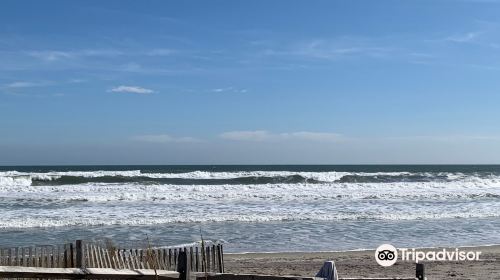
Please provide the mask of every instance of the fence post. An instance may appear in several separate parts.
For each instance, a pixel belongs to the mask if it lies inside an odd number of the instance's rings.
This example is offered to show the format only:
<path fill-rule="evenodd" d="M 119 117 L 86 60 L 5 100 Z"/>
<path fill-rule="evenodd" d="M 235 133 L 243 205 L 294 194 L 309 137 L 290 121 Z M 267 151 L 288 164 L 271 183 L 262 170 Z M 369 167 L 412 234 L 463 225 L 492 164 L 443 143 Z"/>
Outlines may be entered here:
<path fill-rule="evenodd" d="M 218 244 L 217 247 L 217 253 L 218 263 L 219 273 L 224 273 L 224 268 L 222 256 L 222 244 Z"/>
<path fill-rule="evenodd" d="M 82 240 L 76 240 L 76 267 L 79 268 L 84 268 L 85 264 L 84 262 L 84 258 Z"/>
<path fill-rule="evenodd" d="M 74 258 L 75 254 L 74 253 L 74 248 L 73 243 L 70 243 L 69 246 L 69 267 L 73 268 L 74 266 L 75 268 Z"/>
<path fill-rule="evenodd" d="M 425 277 L 425 273 L 424 264 L 420 263 L 417 263 L 416 266 L 416 277 L 418 280 L 422 280 L 426 279 Z"/>
<path fill-rule="evenodd" d="M 180 250 L 178 255 L 177 268 L 177 272 L 179 272 L 179 279 L 182 280 L 188 280 L 190 277 L 190 270 L 189 266 L 188 257 L 186 251 L 184 251 Z"/>

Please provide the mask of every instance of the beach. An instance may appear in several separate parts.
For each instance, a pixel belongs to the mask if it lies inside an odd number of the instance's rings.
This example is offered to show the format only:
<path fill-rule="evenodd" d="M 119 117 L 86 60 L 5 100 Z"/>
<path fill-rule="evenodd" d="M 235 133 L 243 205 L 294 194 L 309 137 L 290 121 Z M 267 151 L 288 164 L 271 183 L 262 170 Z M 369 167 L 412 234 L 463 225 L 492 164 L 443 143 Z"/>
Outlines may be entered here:
<path fill-rule="evenodd" d="M 261 253 L 229 254 L 225 255 L 225 270 L 229 273 L 307 276 L 315 276 L 325 260 L 334 260 L 338 269 L 339 277 L 411 277 L 415 275 L 415 263 L 409 262 L 398 262 L 390 267 L 381 267 L 374 261 L 374 250 L 364 251 L 323 252 L 315 253 L 303 253 L 299 252 L 281 253 Z M 460 249 L 482 252 L 480 261 L 466 262 L 447 261 L 441 262 L 424 262 L 427 279 L 500 279 L 500 246 L 481 246 L 477 247 L 464 247 Z M 448 248 L 453 250 L 456 248 Z"/>

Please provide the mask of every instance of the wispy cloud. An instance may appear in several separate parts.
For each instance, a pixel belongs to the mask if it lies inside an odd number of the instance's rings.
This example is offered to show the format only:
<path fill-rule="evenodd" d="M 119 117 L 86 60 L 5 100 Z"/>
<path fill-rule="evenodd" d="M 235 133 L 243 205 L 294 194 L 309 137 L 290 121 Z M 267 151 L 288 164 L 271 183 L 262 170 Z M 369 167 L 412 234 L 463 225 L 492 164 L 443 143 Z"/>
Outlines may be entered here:
<path fill-rule="evenodd" d="M 395 51 L 393 47 L 381 46 L 369 39 L 357 38 L 336 38 L 334 39 L 316 39 L 293 44 L 285 44 L 289 47 L 281 48 L 268 48 L 261 52 L 266 56 L 291 56 L 316 59 L 321 59 L 334 60 L 345 57 L 356 56 L 381 57 L 386 56 L 390 53 Z"/>
<path fill-rule="evenodd" d="M 211 92 L 218 93 L 244 93 L 248 92 L 248 90 L 243 88 L 227 87 L 223 87 L 219 88 L 215 88 L 211 90 Z"/>
<path fill-rule="evenodd" d="M 150 94 L 155 92 L 153 90 L 137 86 L 130 86 L 120 85 L 109 90 L 109 92 L 121 93 L 125 93 L 144 94 Z"/>
<path fill-rule="evenodd" d="M 40 82 L 21 81 L 16 81 L 18 82 L 13 82 L 6 85 L 4 86 L 7 88 L 13 88 L 11 89 L 18 88 L 24 88 L 37 87 L 50 85 L 51 83 L 46 81 Z"/>
<path fill-rule="evenodd" d="M 58 61 L 66 59 L 73 59 L 85 57 L 106 57 L 129 56 L 169 56 L 180 53 L 178 50 L 161 48 L 146 50 L 129 50 L 107 49 L 85 49 L 63 50 L 40 50 L 24 51 L 24 53 L 30 56 L 47 62 L 51 62 Z"/>
<path fill-rule="evenodd" d="M 447 41 L 458 43 L 463 43 L 472 42 L 476 40 L 483 32 L 468 32 L 468 33 L 450 36 L 444 39 Z"/>
<path fill-rule="evenodd" d="M 73 57 L 73 54 L 69 52 L 61 51 L 29 51 L 28 54 L 29 55 L 36 58 L 46 61 L 55 61 L 66 58 L 70 58 Z"/>
<path fill-rule="evenodd" d="M 177 50 L 169 49 L 155 49 L 145 52 L 146 55 L 153 56 L 169 56 L 178 53 L 178 51 Z"/>
<path fill-rule="evenodd" d="M 27 51 L 26 53 L 30 56 L 37 58 L 44 61 L 50 62 L 81 57 L 108 57 L 124 55 L 125 52 L 113 49 L 83 49 L 81 50 L 43 50 Z"/>
<path fill-rule="evenodd" d="M 155 135 L 141 135 L 132 137 L 133 140 L 136 141 L 151 143 L 193 143 L 200 142 L 200 140 L 193 137 L 176 137 L 166 134 L 159 134 Z"/>
<path fill-rule="evenodd" d="M 326 132 L 315 132 L 301 131 L 297 132 L 277 133 L 273 133 L 268 131 L 262 130 L 256 130 L 254 131 L 233 131 L 225 132 L 219 135 L 222 139 L 237 141 L 256 141 L 260 142 L 265 141 L 278 141 L 293 140 L 312 141 L 331 142 L 335 142 L 339 141 L 343 138 L 341 134 Z"/>

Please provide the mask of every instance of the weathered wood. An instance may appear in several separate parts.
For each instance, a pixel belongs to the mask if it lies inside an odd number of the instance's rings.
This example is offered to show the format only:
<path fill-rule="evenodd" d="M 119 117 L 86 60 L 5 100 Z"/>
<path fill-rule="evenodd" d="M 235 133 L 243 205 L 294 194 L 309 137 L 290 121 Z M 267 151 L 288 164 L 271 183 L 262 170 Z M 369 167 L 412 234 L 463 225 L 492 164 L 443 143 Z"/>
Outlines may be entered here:
<path fill-rule="evenodd" d="M 49 254 L 50 262 L 50 266 L 51 268 L 55 268 L 54 257 L 54 246 L 50 246 L 50 256 Z"/>
<path fill-rule="evenodd" d="M 206 249 L 206 254 L 205 252 L 206 258 L 206 270 L 207 272 L 210 271 L 211 267 L 211 261 L 210 246 L 207 246 Z"/>
<path fill-rule="evenodd" d="M 222 262 L 223 272 L 225 272 L 224 257 L 224 249 L 222 244 L 220 244 L 221 258 L 222 261 L 220 262 Z"/>
<path fill-rule="evenodd" d="M 224 268 L 222 258 L 222 253 L 221 248 L 222 250 L 222 245 L 220 244 L 218 244 L 216 248 L 217 248 L 217 252 L 218 266 L 218 272 L 220 273 L 224 273 Z"/>
<path fill-rule="evenodd" d="M 190 279 L 190 270 L 187 253 L 184 251 L 179 251 L 177 266 L 177 272 L 179 272 L 179 279 L 182 280 L 186 280 Z"/>
<path fill-rule="evenodd" d="M 207 271 L 206 266 L 206 254 L 205 247 L 203 246 L 201 248 L 200 246 L 201 254 L 201 265 L 202 267 L 201 272 L 205 272 Z M 201 244 L 203 245 L 203 243 Z"/>
<path fill-rule="evenodd" d="M 168 251 L 168 266 L 170 270 L 172 267 L 172 251 L 170 248 Z"/>
<path fill-rule="evenodd" d="M 46 257 L 47 253 L 46 251 L 46 247 L 42 247 L 40 251 L 41 253 L 40 258 L 41 263 L 41 267 L 45 268 L 47 267 L 46 264 Z"/>
<path fill-rule="evenodd" d="M 120 269 L 121 266 L 120 266 L 119 262 L 116 257 L 116 253 L 115 255 L 111 256 L 112 261 L 114 264 L 114 268 L 116 269 Z"/>
<path fill-rule="evenodd" d="M 0 278 L 44 278 L 85 279 L 157 279 L 157 274 L 160 279 L 179 279 L 179 273 L 174 271 L 158 270 L 156 272 L 153 270 L 119 270 L 107 268 L 103 269 L 95 268 L 89 268 L 85 269 L 77 268 L 37 268 L 29 267 L 7 266 L 2 266 L 0 269 Z"/>
<path fill-rule="evenodd" d="M 85 262 L 85 267 L 93 267 L 93 262 L 91 257 L 91 253 L 89 244 L 86 242 L 82 245 L 83 247 L 83 254 L 84 254 L 83 258 L 86 260 L 81 262 Z"/>
<path fill-rule="evenodd" d="M 211 255 L 212 261 L 212 269 L 215 273 L 217 271 L 216 264 L 217 266 L 216 253 L 216 245 L 214 245 L 216 244 L 212 245 L 211 251 L 212 257 Z"/>
<path fill-rule="evenodd" d="M 190 264 L 190 270 L 193 271 L 194 264 L 194 260 L 193 249 L 191 246 L 189 249 L 189 255 L 188 259 Z"/>
<path fill-rule="evenodd" d="M 76 252 L 76 267 L 79 268 L 83 268 L 85 265 L 84 254 L 83 249 L 83 245 L 82 240 L 76 240 L 75 246 Z"/>
<path fill-rule="evenodd" d="M 158 251 L 158 256 L 159 264 L 158 262 L 159 268 L 160 269 L 165 269 L 164 264 L 164 251 L 165 250 L 161 249 L 156 250 Z"/>
<path fill-rule="evenodd" d="M 129 250 L 132 258 L 132 262 L 133 266 L 134 269 L 138 269 L 140 268 L 138 256 L 136 253 L 136 250 L 133 250 L 131 249 Z"/>
<path fill-rule="evenodd" d="M 173 253 L 174 253 L 173 257 L 173 261 L 174 263 L 172 264 L 176 267 L 177 267 L 178 259 L 178 255 L 177 250 L 178 249 L 174 248 Z"/>
<path fill-rule="evenodd" d="M 153 269 L 160 269 L 160 250 L 156 249 L 153 249 L 154 262 L 154 266 Z"/>
<path fill-rule="evenodd" d="M 75 267 L 75 263 L 74 259 L 76 254 L 75 255 L 74 247 L 73 243 L 70 243 L 69 246 L 69 263 L 70 267 Z"/>
<path fill-rule="evenodd" d="M 139 268 L 144 269 L 145 267 L 145 263 L 144 254 L 143 250 L 139 250 L 141 249 L 137 250 L 137 255 L 139 263 Z"/>
<path fill-rule="evenodd" d="M 117 268 L 114 265 L 111 260 L 110 254 L 110 250 L 109 249 L 105 249 L 106 254 L 108 263 L 109 263 L 111 269 L 112 268 Z"/>
<path fill-rule="evenodd" d="M 64 244 L 63 260 L 64 266 L 62 267 L 67 268 L 69 267 L 68 262 L 69 264 L 68 257 L 68 248 L 67 244 Z M 36 247 L 35 249 L 35 255 L 36 253 Z"/>
<path fill-rule="evenodd" d="M 199 247 L 195 247 L 195 271 L 198 272 L 199 270 Z"/>
<path fill-rule="evenodd" d="M 58 246 L 52 246 L 48 245 L 29 247 L 18 247 L 7 249 L 0 249 L 0 265 L 33 267 L 56 268 L 110 268 L 133 269 L 144 269 L 171 270 L 177 268 L 180 254 L 182 253 L 187 255 L 187 260 L 191 271 L 217 272 L 222 273 L 224 269 L 222 245 L 218 244 L 214 244 L 208 245 L 203 248 L 198 246 L 184 247 L 136 249 L 122 249 L 114 250 L 112 254 L 110 250 L 104 248 L 100 243 L 83 242 L 77 239 L 75 243 L 69 243 Z"/>
<path fill-rule="evenodd" d="M 103 264 L 105 268 L 112 268 L 111 264 L 108 260 L 107 255 L 107 250 L 103 248 L 100 248 L 100 250 L 103 260 Z"/>
<path fill-rule="evenodd" d="M 126 269 L 130 269 L 129 263 L 126 261 L 126 257 L 124 253 L 124 250 L 122 249 L 119 250 L 120 256 L 120 258 L 123 264 L 123 268 Z"/>

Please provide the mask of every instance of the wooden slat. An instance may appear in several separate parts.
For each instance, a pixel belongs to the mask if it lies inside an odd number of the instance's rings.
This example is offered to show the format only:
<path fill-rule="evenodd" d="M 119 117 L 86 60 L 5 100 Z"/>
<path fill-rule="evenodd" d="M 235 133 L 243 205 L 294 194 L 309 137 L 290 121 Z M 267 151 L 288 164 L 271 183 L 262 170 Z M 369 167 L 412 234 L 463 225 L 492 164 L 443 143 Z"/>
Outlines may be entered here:
<path fill-rule="evenodd" d="M 167 253 L 166 249 L 161 249 L 161 269 L 167 269 L 166 260 L 166 251 Z"/>
<path fill-rule="evenodd" d="M 144 269 L 146 268 L 144 263 L 145 261 L 143 254 L 143 250 L 141 249 L 136 249 L 135 251 L 135 255 L 137 259 L 137 268 L 140 269 Z"/>
<path fill-rule="evenodd" d="M 40 267 L 46 268 L 45 255 L 46 257 L 46 249 L 45 247 L 41 247 L 40 250 Z"/>
<path fill-rule="evenodd" d="M 131 249 L 129 250 L 131 257 L 131 261 L 133 270 L 134 269 L 139 269 L 139 262 L 138 257 L 136 253 L 136 250 Z"/>
<path fill-rule="evenodd" d="M 115 268 L 114 263 L 113 265 L 112 260 L 110 255 L 110 251 L 109 249 L 105 249 L 107 260 L 109 264 L 110 269 L 111 268 Z"/>
<path fill-rule="evenodd" d="M 139 267 L 137 268 L 141 269 L 145 269 L 146 268 L 145 266 L 145 262 L 144 264 L 145 260 L 143 254 L 143 250 L 141 249 L 137 249 L 136 251 L 136 255 L 138 259 L 138 263 Z"/>
<path fill-rule="evenodd" d="M 100 260 L 102 268 L 110 268 L 106 263 L 106 259 L 102 247 L 98 246 L 97 245 L 97 249 L 100 257 Z"/>
<path fill-rule="evenodd" d="M 207 246 L 206 249 L 206 254 L 205 252 L 206 260 L 206 270 L 207 272 L 211 271 L 211 260 L 210 256 L 211 258 L 210 251 L 210 246 Z"/>
<path fill-rule="evenodd" d="M 163 260 L 164 268 L 162 268 L 168 270 L 168 252 L 166 248 L 164 248 L 163 251 Z"/>
<path fill-rule="evenodd" d="M 168 251 L 168 265 L 169 269 L 172 269 L 172 249 L 169 248 Z"/>
<path fill-rule="evenodd" d="M 92 258 L 92 254 L 90 249 L 90 245 L 87 243 L 86 242 L 84 247 L 85 249 L 86 262 L 85 262 L 87 267 L 94 267 L 94 263 Z"/>
<path fill-rule="evenodd" d="M 195 247 L 195 267 L 196 265 L 195 270 L 197 272 L 199 272 L 199 247 Z"/>
<path fill-rule="evenodd" d="M 55 262 L 54 258 L 54 254 L 55 254 L 54 250 L 54 246 L 51 246 L 50 249 L 50 266 L 51 268 L 55 268 L 56 266 L 54 260 Z"/>
<path fill-rule="evenodd" d="M 117 262 L 116 257 L 115 255 L 110 255 L 111 261 L 113 263 L 113 267 L 114 269 L 118 269 L 119 267 Z"/>
<path fill-rule="evenodd" d="M 126 262 L 125 264 L 124 258 L 122 252 L 122 251 L 120 248 L 118 251 L 118 256 L 122 266 L 122 269 L 127 269 Z"/>
<path fill-rule="evenodd" d="M 101 256 L 102 254 L 104 268 L 112 268 L 111 263 L 110 263 L 108 258 L 107 257 L 107 250 L 105 248 L 101 248 Z"/>
<path fill-rule="evenodd" d="M 215 250 L 216 246 L 214 245 L 212 245 L 211 251 L 212 257 L 211 255 L 212 264 L 212 268 L 213 272 L 214 272 L 218 271 L 216 269 L 216 254 Z"/>

